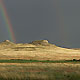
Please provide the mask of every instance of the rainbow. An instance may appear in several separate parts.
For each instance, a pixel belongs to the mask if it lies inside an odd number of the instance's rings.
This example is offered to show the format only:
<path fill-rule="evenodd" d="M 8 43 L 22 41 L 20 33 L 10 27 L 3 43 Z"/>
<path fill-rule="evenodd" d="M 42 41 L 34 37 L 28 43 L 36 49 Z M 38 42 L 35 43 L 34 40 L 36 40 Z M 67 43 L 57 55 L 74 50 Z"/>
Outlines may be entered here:
<path fill-rule="evenodd" d="M 6 8 L 3 2 L 3 0 L 0 0 L 0 5 L 1 15 L 3 19 L 8 32 L 10 40 L 16 43 L 16 39 L 14 33 L 13 28 L 8 15 Z"/>
<path fill-rule="evenodd" d="M 53 0 L 54 5 L 56 12 L 56 20 L 58 28 L 58 32 L 60 33 L 60 38 L 62 41 L 63 46 L 65 43 L 66 45 L 68 41 L 68 37 L 67 32 L 65 26 L 65 22 L 64 13 L 61 8 L 61 7 L 58 6 L 60 5 L 59 2 L 57 0 Z"/>

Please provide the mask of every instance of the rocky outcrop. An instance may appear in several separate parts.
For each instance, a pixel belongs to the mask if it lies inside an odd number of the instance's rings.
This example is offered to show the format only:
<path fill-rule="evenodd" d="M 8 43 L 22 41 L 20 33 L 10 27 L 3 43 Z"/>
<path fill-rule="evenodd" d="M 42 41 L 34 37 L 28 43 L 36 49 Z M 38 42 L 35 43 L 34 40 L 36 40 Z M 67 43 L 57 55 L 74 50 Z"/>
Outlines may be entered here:
<path fill-rule="evenodd" d="M 49 45 L 48 40 L 35 40 L 37 41 L 32 41 L 31 45 L 32 44 L 37 45 L 42 45 L 46 46 Z"/>
<path fill-rule="evenodd" d="M 8 40 L 6 40 L 0 43 L 0 44 L 11 45 L 9 44 L 14 44 L 14 43 Z"/>

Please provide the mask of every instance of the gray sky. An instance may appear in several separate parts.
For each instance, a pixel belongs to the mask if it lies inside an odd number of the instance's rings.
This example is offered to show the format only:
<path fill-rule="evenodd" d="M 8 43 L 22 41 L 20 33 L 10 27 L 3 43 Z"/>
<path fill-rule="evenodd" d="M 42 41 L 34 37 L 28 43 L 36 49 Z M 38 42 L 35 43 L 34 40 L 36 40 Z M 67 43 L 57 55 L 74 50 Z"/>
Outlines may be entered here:
<path fill-rule="evenodd" d="M 50 43 L 53 43 L 59 46 L 67 47 L 72 48 L 80 48 L 80 30 L 80 0 L 3 0 L 5 5 L 7 9 L 8 15 L 13 26 L 13 28 L 17 42 L 17 43 L 21 43 L 30 42 L 34 40 L 46 39 L 49 40 Z M 9 36 L 7 32 L 6 26 L 3 26 L 1 23 L 4 20 L 0 19 L 0 42 L 1 41 L 8 39 L 9 39 Z"/>

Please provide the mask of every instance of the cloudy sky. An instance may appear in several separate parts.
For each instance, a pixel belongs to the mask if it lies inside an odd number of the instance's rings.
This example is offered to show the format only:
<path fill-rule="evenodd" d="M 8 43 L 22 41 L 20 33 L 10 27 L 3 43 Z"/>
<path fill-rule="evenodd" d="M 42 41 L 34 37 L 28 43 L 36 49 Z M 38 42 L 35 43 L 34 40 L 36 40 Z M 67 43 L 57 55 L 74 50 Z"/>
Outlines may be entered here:
<path fill-rule="evenodd" d="M 12 24 L 13 28 L 17 43 L 25 43 L 30 42 L 34 40 L 39 40 L 46 39 L 51 43 L 53 43 L 59 46 L 73 48 L 80 48 L 80 0 L 3 0 L 6 8 L 7 10 L 8 15 Z M 9 35 L 7 33 L 7 29 L 5 28 L 6 26 L 1 25 L 2 20 L 0 18 L 0 41 L 2 41 L 8 39 L 9 39 Z"/>

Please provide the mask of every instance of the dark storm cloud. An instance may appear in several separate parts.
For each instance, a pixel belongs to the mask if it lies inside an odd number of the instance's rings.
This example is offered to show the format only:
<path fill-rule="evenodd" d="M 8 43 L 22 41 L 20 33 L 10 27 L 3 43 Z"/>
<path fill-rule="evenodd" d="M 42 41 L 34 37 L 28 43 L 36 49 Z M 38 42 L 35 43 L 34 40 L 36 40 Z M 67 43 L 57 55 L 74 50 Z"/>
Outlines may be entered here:
<path fill-rule="evenodd" d="M 56 44 L 60 46 L 69 47 L 80 47 L 79 40 L 80 42 L 80 36 L 79 38 L 80 30 L 79 32 L 80 28 L 80 0 L 4 0 L 5 5 L 7 9 L 8 14 L 10 18 L 11 22 L 12 23 L 15 34 L 17 41 L 18 42 L 29 42 L 35 40 L 43 39 L 47 39 L 52 43 Z M 7 34 L 3 34 L 5 31 L 2 27 L 0 23 L 0 38 L 4 39 L 8 39 L 5 37 L 4 38 L 1 36 L 5 36 Z M 8 35 L 7 36 L 8 38 Z"/>

